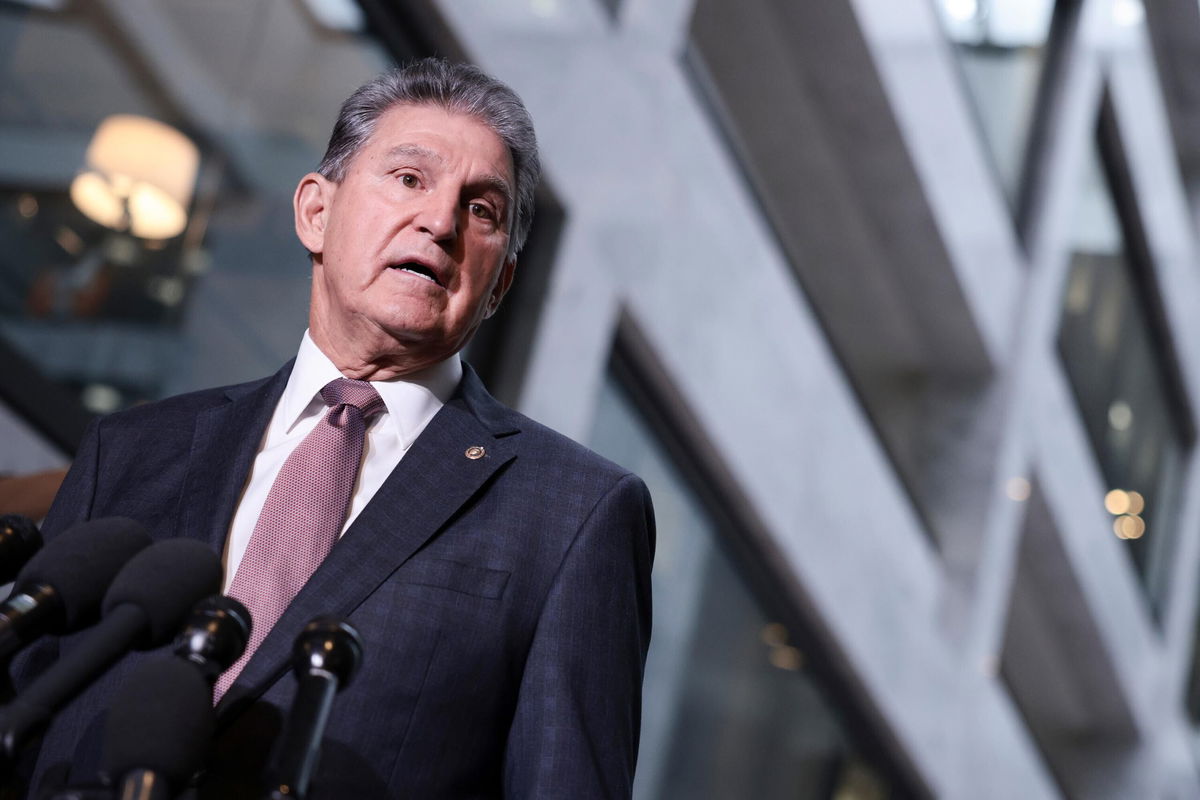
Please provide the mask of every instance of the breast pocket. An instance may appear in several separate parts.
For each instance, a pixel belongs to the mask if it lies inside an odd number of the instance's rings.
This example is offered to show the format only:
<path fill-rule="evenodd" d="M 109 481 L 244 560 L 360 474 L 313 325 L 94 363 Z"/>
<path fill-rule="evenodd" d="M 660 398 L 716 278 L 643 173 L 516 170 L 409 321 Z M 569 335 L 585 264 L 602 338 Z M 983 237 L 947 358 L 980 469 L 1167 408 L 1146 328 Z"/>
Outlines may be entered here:
<path fill-rule="evenodd" d="M 402 585 L 436 589 L 479 598 L 497 600 L 502 597 L 510 576 L 509 572 L 438 558 L 416 558 L 402 567 L 395 575 L 396 582 Z"/>

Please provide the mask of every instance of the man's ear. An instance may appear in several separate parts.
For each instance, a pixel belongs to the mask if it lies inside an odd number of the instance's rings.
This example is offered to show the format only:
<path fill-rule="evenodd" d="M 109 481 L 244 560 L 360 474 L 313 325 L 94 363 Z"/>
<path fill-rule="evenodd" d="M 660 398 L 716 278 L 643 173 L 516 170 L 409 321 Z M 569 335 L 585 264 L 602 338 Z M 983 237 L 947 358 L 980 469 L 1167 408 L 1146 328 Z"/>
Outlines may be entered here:
<path fill-rule="evenodd" d="M 506 260 L 502 266 L 488 301 L 484 318 L 490 318 L 498 308 L 501 301 L 511 286 L 515 274 L 516 262 L 515 257 Z"/>
<path fill-rule="evenodd" d="M 317 254 L 323 252 L 325 232 L 331 200 L 337 185 L 318 173 L 307 173 L 300 181 L 295 192 L 293 200 L 296 233 L 301 242 L 310 253 Z"/>

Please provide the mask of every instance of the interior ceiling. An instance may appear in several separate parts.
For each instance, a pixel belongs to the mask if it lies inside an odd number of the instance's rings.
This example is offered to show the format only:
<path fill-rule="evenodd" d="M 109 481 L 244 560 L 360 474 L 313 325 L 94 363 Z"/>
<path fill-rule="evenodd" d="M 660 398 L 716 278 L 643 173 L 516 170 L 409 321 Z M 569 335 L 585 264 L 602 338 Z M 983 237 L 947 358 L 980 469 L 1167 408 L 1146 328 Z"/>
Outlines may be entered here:
<path fill-rule="evenodd" d="M 93 129 L 106 115 L 119 111 L 153 116 L 185 129 L 213 150 L 233 135 L 298 141 L 317 154 L 323 150 L 334 113 L 343 98 L 363 80 L 387 65 L 388 60 L 372 39 L 325 26 L 305 2 L 297 0 L 73 0 L 60 11 L 31 10 L 0 14 L 0 120 L 0 141 L 11 142 L 27 139 L 45 149 L 45 135 L 52 130 L 59 144 L 68 130 L 78 135 L 57 160 L 76 166 Z M 10 183 L 12 177 L 0 155 L 0 183 Z"/>

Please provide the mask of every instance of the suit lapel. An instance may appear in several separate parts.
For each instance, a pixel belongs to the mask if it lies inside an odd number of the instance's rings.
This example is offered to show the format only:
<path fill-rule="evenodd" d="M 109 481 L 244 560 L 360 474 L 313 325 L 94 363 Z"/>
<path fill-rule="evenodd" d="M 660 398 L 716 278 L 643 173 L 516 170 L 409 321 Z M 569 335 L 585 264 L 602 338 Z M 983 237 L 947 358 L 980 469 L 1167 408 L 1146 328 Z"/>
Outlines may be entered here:
<path fill-rule="evenodd" d="M 273 628 L 221 703 L 221 711 L 258 697 L 288 670 L 293 639 L 307 621 L 321 615 L 348 615 L 448 522 L 516 453 L 516 442 L 507 435 L 516 432 L 511 414 L 488 395 L 473 372 L 466 366 L 460 390 L 436 415 Z M 483 448 L 483 457 L 468 457 L 468 448 Z"/>
<path fill-rule="evenodd" d="M 219 553 L 223 552 L 225 540 L 239 497 L 255 458 L 260 441 L 290 374 L 292 361 L 273 376 L 256 384 L 240 385 L 227 391 L 228 402 L 205 411 L 197 417 L 180 516 L 179 534 L 205 540 Z"/>

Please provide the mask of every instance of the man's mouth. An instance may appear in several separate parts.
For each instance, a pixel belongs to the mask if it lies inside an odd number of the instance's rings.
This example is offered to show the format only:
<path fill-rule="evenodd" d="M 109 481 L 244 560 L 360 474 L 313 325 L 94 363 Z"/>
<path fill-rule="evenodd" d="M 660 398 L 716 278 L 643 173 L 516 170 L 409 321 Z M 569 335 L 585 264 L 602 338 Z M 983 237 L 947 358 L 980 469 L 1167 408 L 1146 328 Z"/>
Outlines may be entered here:
<path fill-rule="evenodd" d="M 411 273 L 430 281 L 441 287 L 443 285 L 435 273 L 428 267 L 418 262 L 403 262 L 403 263 L 392 265 L 390 269 L 395 269 Z"/>

